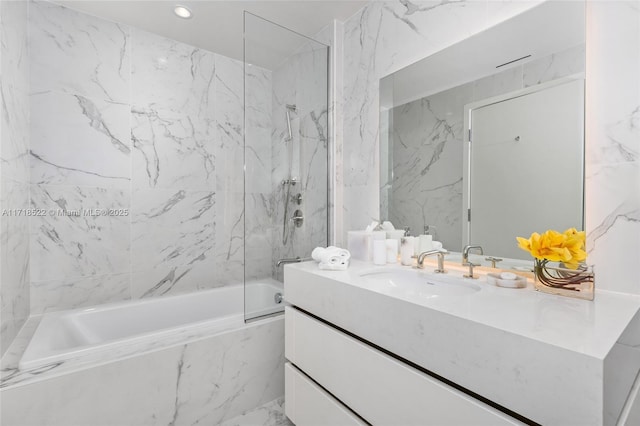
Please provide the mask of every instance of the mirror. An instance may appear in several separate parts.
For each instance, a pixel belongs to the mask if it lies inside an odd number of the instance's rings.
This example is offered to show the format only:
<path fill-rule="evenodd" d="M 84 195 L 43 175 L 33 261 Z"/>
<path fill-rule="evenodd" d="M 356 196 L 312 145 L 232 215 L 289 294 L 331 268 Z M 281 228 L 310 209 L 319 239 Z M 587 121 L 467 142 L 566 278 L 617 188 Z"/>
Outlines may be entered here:
<path fill-rule="evenodd" d="M 516 237 L 549 229 L 584 228 L 584 108 L 585 18 L 584 2 L 544 2 L 500 24 L 385 77 L 380 82 L 380 200 L 381 218 L 389 220 L 397 227 L 409 226 L 413 235 L 421 234 L 426 227 L 449 251 L 461 251 L 466 244 L 482 245 L 485 254 L 504 258 L 530 260 L 529 254 L 517 248 Z"/>

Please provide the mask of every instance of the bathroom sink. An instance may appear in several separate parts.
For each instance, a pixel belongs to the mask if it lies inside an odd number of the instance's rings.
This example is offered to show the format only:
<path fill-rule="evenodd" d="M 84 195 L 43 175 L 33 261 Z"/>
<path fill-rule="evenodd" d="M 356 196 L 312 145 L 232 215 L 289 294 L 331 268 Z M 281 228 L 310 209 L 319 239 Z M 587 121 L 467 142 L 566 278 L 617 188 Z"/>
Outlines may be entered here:
<path fill-rule="evenodd" d="M 430 298 L 449 297 L 470 295 L 480 291 L 481 287 L 475 283 L 460 278 L 450 277 L 446 275 L 429 274 L 415 269 L 409 270 L 391 270 L 383 268 L 369 271 L 364 271 L 360 276 L 366 286 L 396 296 L 404 296 L 414 298 Z"/>

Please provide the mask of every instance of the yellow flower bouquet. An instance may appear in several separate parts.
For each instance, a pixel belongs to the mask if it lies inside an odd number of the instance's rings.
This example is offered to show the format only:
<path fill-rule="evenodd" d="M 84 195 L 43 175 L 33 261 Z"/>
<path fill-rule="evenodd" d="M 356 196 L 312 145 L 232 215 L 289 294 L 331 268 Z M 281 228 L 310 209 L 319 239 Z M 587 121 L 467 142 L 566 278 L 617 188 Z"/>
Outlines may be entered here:
<path fill-rule="evenodd" d="M 519 248 L 529 252 L 535 260 L 534 274 L 536 290 L 546 291 L 551 293 L 575 296 L 575 294 L 566 294 L 566 291 L 573 292 L 590 291 L 590 295 L 585 296 L 581 295 L 577 297 L 593 300 L 594 275 L 584 263 L 586 259 L 585 243 L 586 235 L 584 231 L 578 231 L 574 228 L 570 228 L 561 233 L 554 230 L 548 230 L 542 234 L 534 233 L 528 238 L 517 237 Z M 549 267 L 549 262 L 559 262 L 559 268 Z M 557 291 L 548 291 L 544 287 L 555 289 Z"/>

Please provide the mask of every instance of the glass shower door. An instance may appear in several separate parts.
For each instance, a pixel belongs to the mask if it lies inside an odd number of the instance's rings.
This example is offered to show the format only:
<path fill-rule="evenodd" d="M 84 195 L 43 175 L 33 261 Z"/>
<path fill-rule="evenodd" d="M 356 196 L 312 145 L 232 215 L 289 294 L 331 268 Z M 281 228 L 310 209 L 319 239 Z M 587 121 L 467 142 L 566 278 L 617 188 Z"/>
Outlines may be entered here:
<path fill-rule="evenodd" d="M 283 268 L 286 263 L 309 258 L 314 246 L 327 246 L 328 236 L 328 115 L 328 46 L 245 11 L 244 24 L 245 168 L 245 237 L 244 241 L 245 257 L 245 320 L 283 311 Z"/>

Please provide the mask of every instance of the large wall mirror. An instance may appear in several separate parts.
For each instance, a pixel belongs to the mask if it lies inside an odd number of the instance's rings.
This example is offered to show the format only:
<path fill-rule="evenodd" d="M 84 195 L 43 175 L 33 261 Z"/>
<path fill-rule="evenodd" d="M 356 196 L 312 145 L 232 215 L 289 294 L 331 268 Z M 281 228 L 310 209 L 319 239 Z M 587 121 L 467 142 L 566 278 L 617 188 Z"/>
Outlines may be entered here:
<path fill-rule="evenodd" d="M 585 9 L 583 1 L 544 2 L 500 24 L 385 77 L 380 82 L 380 112 L 381 218 L 388 219 L 397 227 L 409 226 L 415 236 L 426 229 L 450 251 L 461 251 L 465 244 L 480 244 L 488 255 L 514 259 L 530 259 L 529 255 L 517 248 L 516 237 L 549 229 L 584 228 L 584 119 Z"/>

